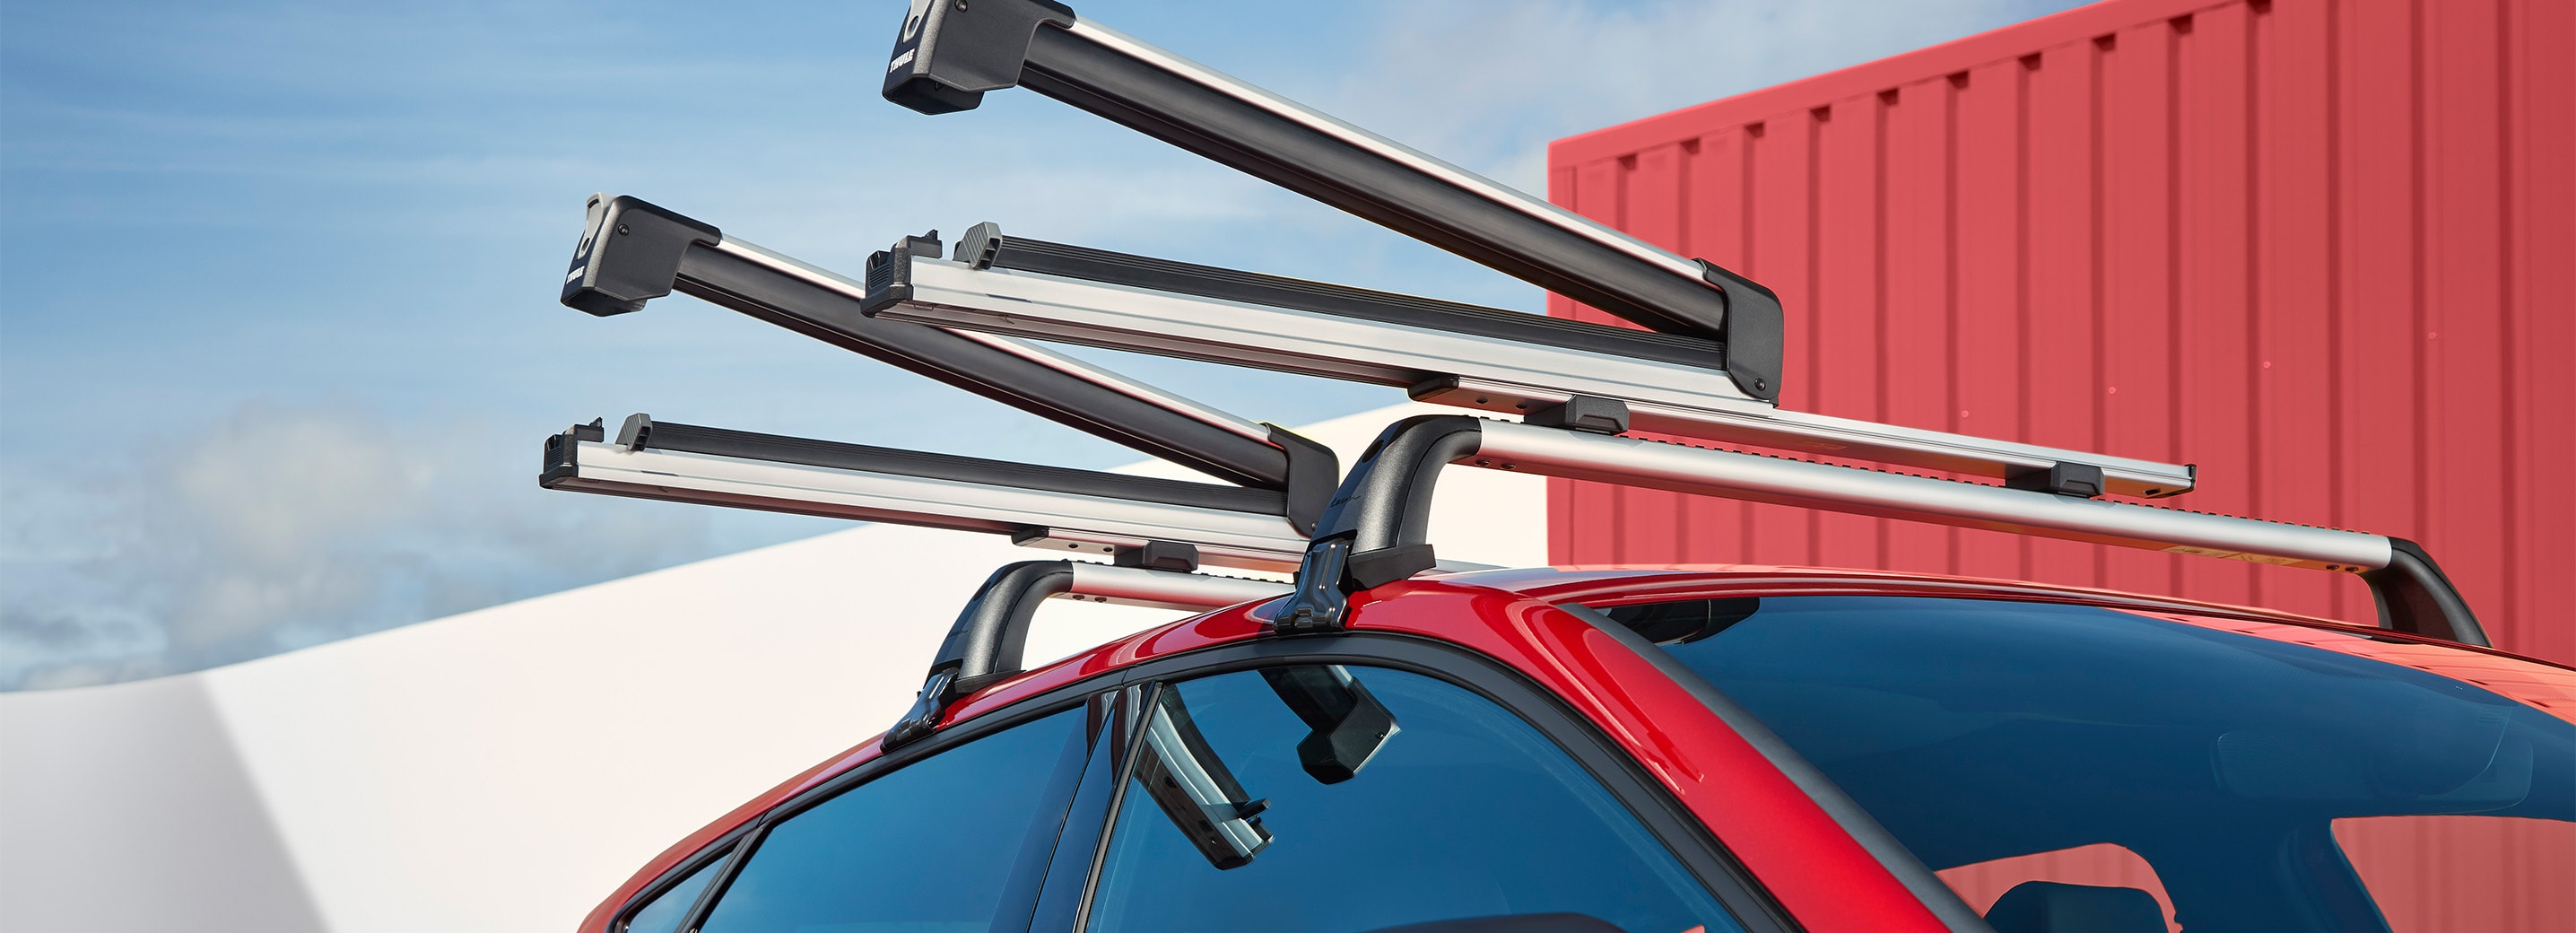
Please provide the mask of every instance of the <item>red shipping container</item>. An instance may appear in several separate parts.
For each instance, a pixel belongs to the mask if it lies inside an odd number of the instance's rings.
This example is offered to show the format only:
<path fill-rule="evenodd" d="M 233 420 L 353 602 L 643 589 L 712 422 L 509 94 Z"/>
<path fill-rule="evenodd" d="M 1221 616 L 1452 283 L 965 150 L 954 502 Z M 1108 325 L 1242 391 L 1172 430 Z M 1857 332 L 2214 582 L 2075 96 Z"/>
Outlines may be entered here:
<path fill-rule="evenodd" d="M 2199 489 L 2166 505 L 2399 535 L 2424 543 L 2464 592 L 2499 648 L 2576 663 L 2576 271 L 2576 6 L 2559 0 L 2112 0 L 1951 43 L 1558 141 L 1550 149 L 1550 199 L 1666 247 L 1721 263 L 1777 289 L 1789 314 L 1785 408 L 2199 465 Z M 2369 593 L 2349 577 L 1561 481 L 1550 486 L 1550 553 L 1555 563 L 1756 563 L 1891 568 L 2102 586 L 2372 621 Z M 2401 932 L 2465 903 L 2497 913 L 2443 913 L 2464 928 L 2533 929 L 2576 915 L 2576 893 L 2552 917 L 2522 916 L 2497 892 L 2517 879 L 2565 892 L 2576 873 L 2576 836 L 2547 823 L 2525 829 L 2340 826 L 2367 878 L 2416 873 L 2381 896 Z M 2059 859 L 2109 880 L 2116 859 Z M 1551 314 L 1614 321 L 1555 297 Z"/>
<path fill-rule="evenodd" d="M 2114 0 L 1928 49 L 1559 141 L 1550 148 L 1551 199 L 1652 241 L 1748 273 L 1782 294 L 1790 328 L 1786 408 L 2200 465 L 2200 488 L 2168 505 L 2400 535 L 2424 542 L 2469 597 L 2500 648 L 2575 663 L 2576 657 L 2576 272 L 2576 5 L 2548 0 L 2282 0 L 2276 3 Z M 2373 611 L 2359 583 L 2326 575 L 1559 482 L 1553 498 L 1552 555 L 1558 562 L 1738 562 L 1896 568 L 2098 585 L 2367 620 Z M 1557 298 L 1553 313 L 1611 321 Z"/>

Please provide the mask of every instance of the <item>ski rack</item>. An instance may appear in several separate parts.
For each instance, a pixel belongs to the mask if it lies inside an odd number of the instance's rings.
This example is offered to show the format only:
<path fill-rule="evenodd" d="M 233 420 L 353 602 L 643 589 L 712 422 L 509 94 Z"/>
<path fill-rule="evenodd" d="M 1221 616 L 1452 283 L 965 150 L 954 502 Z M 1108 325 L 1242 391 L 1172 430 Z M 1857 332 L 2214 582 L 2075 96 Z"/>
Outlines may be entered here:
<path fill-rule="evenodd" d="M 934 115 L 977 107 L 985 91 L 1023 86 L 1658 332 L 1698 337 L 1718 343 L 1724 373 L 1746 397 L 1776 402 L 1782 378 L 1783 328 L 1780 302 L 1767 288 L 1706 261 L 1681 256 L 1075 15 L 1071 9 L 1049 0 L 981 0 L 973 5 L 915 2 L 896 39 L 882 87 L 888 101 Z"/>
<path fill-rule="evenodd" d="M 1340 629 L 1350 594 L 1429 570 L 1434 556 L 1427 540 L 1429 505 L 1440 469 L 1453 464 L 2027 535 L 2358 574 L 2369 584 L 2378 606 L 2381 627 L 2485 647 L 2490 642 L 2463 598 L 2422 547 L 2401 538 L 2110 501 L 1622 437 L 1630 421 L 1619 401 L 1577 398 L 1561 420 L 1577 427 L 1553 427 L 1452 415 L 1416 416 L 1389 426 L 1347 476 L 1307 553 L 1292 597 L 1273 618 L 1283 633 Z"/>
<path fill-rule="evenodd" d="M 1212 564 L 1271 570 L 1293 567 L 1340 474 L 1332 451 L 1281 428 L 1247 421 L 1018 340 L 867 317 L 858 311 L 866 285 L 725 235 L 719 229 L 634 198 L 593 196 L 588 203 L 585 231 L 562 289 L 562 303 L 599 316 L 627 313 L 674 291 L 689 294 L 1208 473 L 1233 486 L 1153 479 L 666 423 L 637 414 L 611 443 L 602 424 L 577 426 L 548 440 L 542 485 L 552 488 L 1009 534 L 1024 544 L 1111 555 L 1155 541 L 1190 543 Z M 934 237 L 905 237 L 894 253 L 938 252 Z"/>
<path fill-rule="evenodd" d="M 1642 430 L 1719 442 L 1791 450 L 1981 476 L 2050 491 L 2161 497 L 2187 492 L 2197 480 L 2192 467 L 1788 411 L 1738 391 L 1713 341 L 1187 263 L 1005 235 L 993 223 L 980 223 L 958 240 L 952 259 L 895 249 L 871 257 L 861 310 L 874 317 L 986 333 L 1051 340 L 1401 387 L 1415 400 L 1508 414 L 1547 413 L 1578 397 L 1617 398 Z"/>

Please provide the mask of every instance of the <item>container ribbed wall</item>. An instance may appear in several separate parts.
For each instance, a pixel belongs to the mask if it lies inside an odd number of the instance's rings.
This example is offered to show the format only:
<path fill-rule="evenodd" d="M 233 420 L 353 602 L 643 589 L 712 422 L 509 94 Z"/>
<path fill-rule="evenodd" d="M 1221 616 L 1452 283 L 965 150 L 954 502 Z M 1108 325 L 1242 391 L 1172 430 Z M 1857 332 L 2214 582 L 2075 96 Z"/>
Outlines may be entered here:
<path fill-rule="evenodd" d="M 1789 313 L 1785 408 L 2199 465 L 2199 489 L 2166 505 L 2400 535 L 2424 543 L 2468 597 L 2500 648 L 2576 663 L 2576 232 L 2576 7 L 2564 0 L 2112 0 L 1941 46 L 1560 141 L 1550 149 L 1550 198 L 1671 249 L 1716 261 L 1777 289 Z M 1560 563 L 1754 563 L 1888 568 L 2100 586 L 2372 621 L 2368 591 L 2349 577 L 1554 480 L 1550 500 L 1551 558 Z M 2451 817 L 2357 823 L 2338 830 L 2397 929 L 2549 930 L 2576 913 L 2576 835 L 2568 824 Z M 2075 854 L 1959 873 L 1987 899 L 2037 864 L 2058 881 L 2133 885 L 2114 863 Z M 1558 297 L 1551 313 L 1611 321 Z"/>
<path fill-rule="evenodd" d="M 1740 270 L 1779 291 L 1788 310 L 1787 408 L 2199 465 L 2199 489 L 2166 505 L 2401 535 L 2424 543 L 2472 601 L 2499 647 L 2569 663 L 2576 655 L 2576 231 L 2576 5 L 2557 0 L 2278 0 L 2272 3 L 2115 0 L 1925 50 L 1557 142 L 1551 149 L 1551 198 L 1650 240 Z M 1891 568 L 2092 585 L 2367 620 L 2374 610 L 2359 581 L 2320 574 L 1559 481 L 1552 500 L 1553 558 L 1561 562 L 1802 564 Z M 1610 320 L 1558 298 L 1553 313 Z"/>

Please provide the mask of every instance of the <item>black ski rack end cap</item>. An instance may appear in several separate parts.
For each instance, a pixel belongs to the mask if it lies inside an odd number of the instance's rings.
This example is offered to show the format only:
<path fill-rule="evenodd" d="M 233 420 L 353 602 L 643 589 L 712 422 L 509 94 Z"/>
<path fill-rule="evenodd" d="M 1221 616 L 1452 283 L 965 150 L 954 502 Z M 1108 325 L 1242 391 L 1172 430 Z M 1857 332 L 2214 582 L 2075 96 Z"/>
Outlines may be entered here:
<path fill-rule="evenodd" d="M 2104 470 L 2098 465 L 2073 462 L 2057 462 L 2044 469 L 2034 468 L 2017 471 L 2006 478 L 2004 485 L 2009 488 L 2045 492 L 2076 498 L 2099 498 L 2106 492 Z"/>
<path fill-rule="evenodd" d="M 1017 85 L 1036 29 L 1044 26 L 1069 27 L 1077 18 L 1071 7 L 1045 0 L 915 0 L 902 26 L 889 59 L 882 90 L 884 99 L 924 114 L 949 113 L 977 108 L 984 92 Z"/>
<path fill-rule="evenodd" d="M 942 251 L 942 242 L 935 228 L 920 236 L 905 236 L 887 249 L 872 253 L 866 261 L 864 280 L 866 294 L 860 306 L 861 314 L 871 314 L 887 306 L 913 297 L 910 284 L 911 259 L 915 257 L 939 258 Z"/>
<path fill-rule="evenodd" d="M 1777 295 L 1771 289 L 1704 259 L 1698 259 L 1705 279 L 1720 289 L 1725 298 L 1725 315 L 1719 337 L 1725 344 L 1725 369 L 1738 389 L 1762 401 L 1777 403 L 1780 394 L 1785 343 L 1784 311 Z"/>
<path fill-rule="evenodd" d="M 1153 540 L 1136 547 L 1121 547 L 1113 553 L 1113 566 L 1187 572 L 1197 571 L 1200 566 L 1200 553 L 1194 545 L 1184 542 Z"/>
<path fill-rule="evenodd" d="M 684 255 L 693 243 L 721 241 L 720 229 L 624 194 L 611 198 L 601 193 L 589 197 L 585 229 L 561 288 L 560 303 L 599 317 L 641 310 L 647 301 L 670 294 Z"/>
<path fill-rule="evenodd" d="M 1523 419 L 1525 423 L 1539 426 L 1563 428 L 1597 434 L 1616 435 L 1628 432 L 1631 422 L 1631 412 L 1624 401 L 1592 396 L 1575 395 L 1562 404 L 1531 412 Z"/>
<path fill-rule="evenodd" d="M 554 484 L 574 474 L 577 469 L 576 445 L 581 442 L 599 442 L 605 439 L 604 419 L 596 418 L 588 424 L 576 424 L 557 434 L 549 436 L 544 443 L 539 483 L 540 488 L 553 488 Z"/>

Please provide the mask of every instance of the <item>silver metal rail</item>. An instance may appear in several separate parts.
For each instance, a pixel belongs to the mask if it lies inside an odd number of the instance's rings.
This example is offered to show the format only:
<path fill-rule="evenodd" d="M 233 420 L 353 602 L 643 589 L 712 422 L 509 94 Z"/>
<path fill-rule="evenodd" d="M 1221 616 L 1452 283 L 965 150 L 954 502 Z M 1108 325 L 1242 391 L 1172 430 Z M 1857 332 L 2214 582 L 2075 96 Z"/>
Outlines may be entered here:
<path fill-rule="evenodd" d="M 1874 516 L 2286 566 L 2350 572 L 2386 567 L 2392 558 L 2389 539 L 2378 535 L 2060 495 L 1628 438 L 1499 422 L 1486 424 L 1472 466 Z"/>
<path fill-rule="evenodd" d="M 1069 589 L 1056 597 L 1060 598 L 1189 611 L 1205 611 L 1286 595 L 1291 589 L 1289 583 L 1135 567 L 1125 567 L 1083 562 L 1071 562 L 1072 576 Z"/>
<path fill-rule="evenodd" d="M 871 315 L 956 329 L 1038 338 L 1402 387 L 1417 400 L 1493 412 L 1526 414 L 1563 404 L 1577 395 L 1625 401 L 1638 429 L 1708 440 L 2006 479 L 2069 462 L 2100 467 L 2106 493 L 2160 498 L 2185 492 L 2196 482 L 2193 467 L 1782 410 L 1740 392 L 1726 372 L 1705 365 L 1332 313 L 923 257 L 909 259 L 908 295 L 871 298 Z"/>
<path fill-rule="evenodd" d="M 1098 480 L 1136 483 L 1135 495 L 1089 494 L 1038 485 L 1022 486 L 738 456 L 666 450 L 576 437 L 569 433 L 550 440 L 548 468 L 542 483 L 549 488 L 1007 535 L 1019 543 L 1068 555 L 1104 556 L 1159 540 L 1192 544 L 1209 564 L 1281 572 L 1294 569 L 1308 540 L 1254 490 L 1064 470 Z M 1231 494 L 1247 500 L 1238 508 L 1219 505 Z"/>
<path fill-rule="evenodd" d="M 1606 413 L 1593 428 L 1580 430 L 1446 415 L 1418 416 L 1390 425 L 1348 475 L 1319 524 L 1291 598 L 1278 615 L 1283 630 L 1339 628 L 1347 594 L 1419 573 L 1436 563 L 1427 539 L 1430 501 L 1440 467 L 1452 464 L 2010 533 L 2360 575 L 2378 602 L 2382 627 L 2480 645 L 2488 642 L 2473 613 L 2428 554 L 2411 542 L 2387 536 L 2093 499 L 1616 436 L 1623 419 Z"/>

